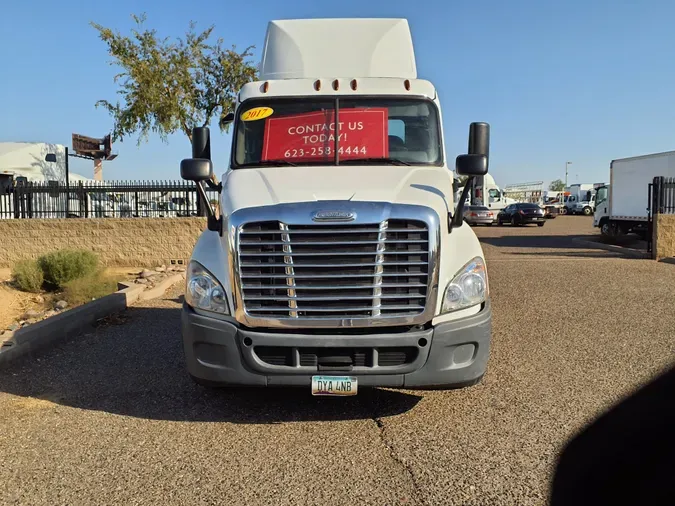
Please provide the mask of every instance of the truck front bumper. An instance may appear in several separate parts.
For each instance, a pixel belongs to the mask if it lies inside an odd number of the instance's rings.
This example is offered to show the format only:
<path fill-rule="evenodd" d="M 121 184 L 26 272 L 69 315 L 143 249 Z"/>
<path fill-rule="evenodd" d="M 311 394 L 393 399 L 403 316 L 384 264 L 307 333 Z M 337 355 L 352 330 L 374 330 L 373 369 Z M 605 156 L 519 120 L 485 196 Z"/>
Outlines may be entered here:
<path fill-rule="evenodd" d="M 314 334 L 283 331 L 259 331 L 240 327 L 230 322 L 196 313 L 192 308 L 184 304 L 182 312 L 182 332 L 187 371 L 197 379 L 216 384 L 248 386 L 311 386 L 312 375 L 346 375 L 358 377 L 359 386 L 376 386 L 396 388 L 460 387 L 480 379 L 486 371 L 491 341 L 491 307 L 489 299 L 477 314 L 455 321 L 440 324 L 432 328 L 405 332 L 386 332 L 386 328 L 378 328 L 381 333 L 349 335 L 318 333 Z"/>

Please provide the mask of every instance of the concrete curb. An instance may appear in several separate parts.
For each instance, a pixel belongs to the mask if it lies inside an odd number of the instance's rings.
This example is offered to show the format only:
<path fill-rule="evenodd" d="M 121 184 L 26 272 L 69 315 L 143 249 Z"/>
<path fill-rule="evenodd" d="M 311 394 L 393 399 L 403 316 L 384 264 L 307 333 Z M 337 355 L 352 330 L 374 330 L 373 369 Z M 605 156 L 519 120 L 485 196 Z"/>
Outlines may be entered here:
<path fill-rule="evenodd" d="M 146 300 L 159 297 L 171 286 L 184 277 L 184 272 L 167 278 L 152 289 L 146 290 L 144 286 L 132 283 L 118 283 L 118 291 L 114 293 L 72 309 L 63 312 L 15 331 L 8 342 L 12 345 L 0 347 L 0 367 L 21 357 L 29 355 L 89 330 L 94 323 L 104 317 L 124 310 L 138 300 Z"/>
<path fill-rule="evenodd" d="M 578 244 L 584 245 L 590 248 L 596 248 L 619 253 L 633 258 L 646 259 L 651 259 L 651 254 L 644 251 L 628 248 L 616 245 L 606 244 L 594 241 L 591 241 L 579 238 L 573 238 L 572 241 Z"/>
<path fill-rule="evenodd" d="M 178 273 L 168 277 L 164 280 L 151 289 L 148 289 L 141 292 L 139 296 L 139 300 L 147 300 L 159 297 L 170 287 L 176 283 L 184 279 L 186 275 L 183 273 Z"/>

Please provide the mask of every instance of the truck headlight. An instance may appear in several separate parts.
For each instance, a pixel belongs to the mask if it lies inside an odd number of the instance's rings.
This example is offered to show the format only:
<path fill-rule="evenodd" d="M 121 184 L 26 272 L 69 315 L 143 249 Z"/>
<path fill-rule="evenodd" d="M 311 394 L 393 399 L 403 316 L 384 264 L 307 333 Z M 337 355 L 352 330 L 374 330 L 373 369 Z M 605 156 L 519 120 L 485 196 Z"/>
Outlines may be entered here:
<path fill-rule="evenodd" d="M 485 301 L 489 292 L 486 266 L 484 260 L 479 257 L 475 257 L 457 272 L 454 278 L 447 287 L 444 296 L 442 306 L 442 313 L 447 313 L 474 306 Z"/>
<path fill-rule="evenodd" d="M 225 314 L 229 314 L 229 310 L 225 292 L 222 286 L 210 272 L 197 262 L 193 261 L 188 265 L 186 280 L 185 300 L 187 304 L 195 308 Z"/>

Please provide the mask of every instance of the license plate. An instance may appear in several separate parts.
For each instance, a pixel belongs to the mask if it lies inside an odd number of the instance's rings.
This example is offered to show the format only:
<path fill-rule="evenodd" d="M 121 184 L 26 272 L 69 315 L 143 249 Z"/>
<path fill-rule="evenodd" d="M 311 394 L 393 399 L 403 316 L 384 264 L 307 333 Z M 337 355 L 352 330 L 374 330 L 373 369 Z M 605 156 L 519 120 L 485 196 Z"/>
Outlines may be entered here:
<path fill-rule="evenodd" d="M 478 216 L 481 217 L 487 217 L 490 216 L 486 213 L 478 213 Z"/>
<path fill-rule="evenodd" d="M 312 376 L 312 395 L 317 396 L 349 396 L 357 394 L 358 382 L 356 377 L 342 376 Z"/>

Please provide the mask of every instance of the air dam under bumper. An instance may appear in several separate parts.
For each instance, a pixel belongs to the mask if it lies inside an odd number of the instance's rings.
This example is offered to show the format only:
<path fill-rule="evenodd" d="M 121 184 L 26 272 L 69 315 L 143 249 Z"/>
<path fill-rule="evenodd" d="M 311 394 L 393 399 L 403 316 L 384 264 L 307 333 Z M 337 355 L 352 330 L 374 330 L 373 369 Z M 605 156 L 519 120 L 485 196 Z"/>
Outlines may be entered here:
<path fill-rule="evenodd" d="M 359 335 L 336 335 L 255 331 L 238 327 L 230 322 L 198 314 L 184 303 L 182 314 L 182 331 L 187 371 L 196 378 L 225 385 L 258 386 L 311 386 L 311 375 L 348 375 L 358 377 L 359 386 L 377 386 L 397 388 L 453 387 L 470 383 L 484 375 L 487 366 L 491 336 L 491 307 L 488 299 L 479 313 L 459 320 L 440 324 L 431 329 L 398 333 L 385 332 Z M 340 365 L 341 360 L 348 362 L 352 367 Z"/>

